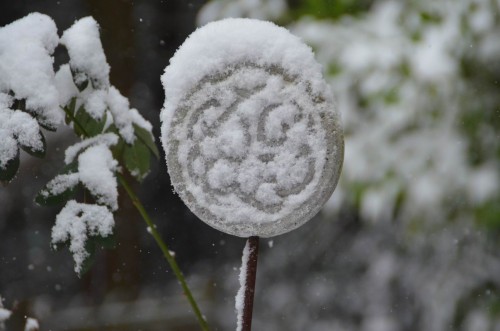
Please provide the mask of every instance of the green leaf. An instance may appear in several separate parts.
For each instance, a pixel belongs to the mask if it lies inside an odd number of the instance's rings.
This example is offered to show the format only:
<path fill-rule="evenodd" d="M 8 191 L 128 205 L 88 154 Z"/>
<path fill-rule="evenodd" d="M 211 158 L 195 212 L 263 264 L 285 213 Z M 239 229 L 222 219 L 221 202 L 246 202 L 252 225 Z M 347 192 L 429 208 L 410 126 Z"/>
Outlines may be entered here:
<path fill-rule="evenodd" d="M 140 139 L 136 139 L 133 145 L 124 145 L 123 158 L 126 167 L 129 171 L 136 179 L 140 181 L 146 176 L 150 169 L 150 154 L 148 148 Z"/>
<path fill-rule="evenodd" d="M 78 185 L 67 189 L 59 194 L 44 194 L 44 192 L 49 192 L 47 185 L 37 194 L 35 198 L 35 202 L 40 205 L 45 205 L 45 206 L 58 204 L 67 202 L 76 192 Z M 78 165 L 76 161 L 64 167 L 60 174 L 60 175 L 76 173 L 78 169 Z"/>
<path fill-rule="evenodd" d="M 40 158 L 44 158 L 46 153 L 46 141 L 44 136 L 42 132 L 40 130 L 39 134 L 40 133 L 42 144 L 43 145 L 42 150 L 36 150 L 28 146 L 21 145 L 21 147 L 24 151 L 33 156 Z"/>
<path fill-rule="evenodd" d="M 92 137 L 102 133 L 106 122 L 107 114 L 106 112 L 101 119 L 97 120 L 90 116 L 87 112 L 83 106 L 81 106 L 76 113 L 74 117 L 74 122 L 76 122 L 74 126 L 75 131 L 79 136 L 84 137 Z"/>
<path fill-rule="evenodd" d="M 150 132 L 143 128 L 134 124 L 134 129 L 136 137 L 138 137 L 148 148 L 156 157 L 158 160 L 160 156 L 158 149 L 154 141 L 153 135 Z"/>
<path fill-rule="evenodd" d="M 8 182 L 12 180 L 16 174 L 19 168 L 20 161 L 19 158 L 19 151 L 18 151 L 16 156 L 12 159 L 8 161 L 4 168 L 0 167 L 0 181 L 4 181 Z"/>
<path fill-rule="evenodd" d="M 52 125 L 48 123 L 44 120 L 40 118 L 37 118 L 38 124 L 43 128 L 46 130 L 53 132 L 57 131 L 57 127 Z"/>

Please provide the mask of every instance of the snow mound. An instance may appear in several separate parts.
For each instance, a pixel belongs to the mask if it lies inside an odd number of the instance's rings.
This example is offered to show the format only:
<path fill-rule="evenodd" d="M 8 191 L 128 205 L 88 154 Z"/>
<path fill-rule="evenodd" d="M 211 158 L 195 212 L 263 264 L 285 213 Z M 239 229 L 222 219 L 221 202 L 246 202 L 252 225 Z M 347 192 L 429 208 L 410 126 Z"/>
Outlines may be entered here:
<path fill-rule="evenodd" d="M 339 118 L 331 94 L 310 48 L 286 30 L 269 22 L 247 19 L 227 19 L 209 24 L 195 31 L 177 51 L 162 77 L 166 98 L 161 115 L 162 125 L 162 141 L 172 182 L 176 191 L 192 211 L 206 223 L 224 232 L 243 237 L 254 236 L 269 237 L 295 229 L 314 216 L 333 192 L 339 176 L 343 157 L 343 140 Z"/>
<path fill-rule="evenodd" d="M 93 85 L 97 88 L 109 87 L 109 75 L 110 67 L 106 60 L 99 34 L 99 26 L 95 20 L 91 17 L 86 17 L 77 21 L 68 29 L 64 32 L 61 38 L 61 43 L 67 48 L 70 58 L 70 66 L 77 73 L 86 75 L 79 78 L 83 80 L 90 78 Z"/>
<path fill-rule="evenodd" d="M 55 85 L 52 54 L 59 41 L 56 25 L 50 17 L 37 13 L 33 13 L 10 24 L 0 28 L 0 92 L 13 92 L 16 99 L 26 100 L 26 109 L 35 114 L 41 123 L 54 128 L 62 122 L 63 114 L 59 107 L 59 95 Z"/>

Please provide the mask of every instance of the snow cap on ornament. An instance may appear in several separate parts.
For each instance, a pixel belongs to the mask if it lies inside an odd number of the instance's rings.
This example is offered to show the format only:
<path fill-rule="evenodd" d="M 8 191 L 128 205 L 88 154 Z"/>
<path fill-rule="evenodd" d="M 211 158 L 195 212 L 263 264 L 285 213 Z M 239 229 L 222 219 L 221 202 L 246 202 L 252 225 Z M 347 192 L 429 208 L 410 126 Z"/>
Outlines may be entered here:
<path fill-rule="evenodd" d="M 340 120 L 330 90 L 323 78 L 320 65 L 315 61 L 311 48 L 283 28 L 269 22 L 250 19 L 226 19 L 208 24 L 192 33 L 174 55 L 161 78 L 165 91 L 165 101 L 161 116 L 162 143 L 165 151 L 168 169 L 174 189 L 194 214 L 211 226 L 226 233 L 242 237 L 270 237 L 290 231 L 300 226 L 313 217 L 330 197 L 337 183 L 341 170 L 344 146 Z"/>

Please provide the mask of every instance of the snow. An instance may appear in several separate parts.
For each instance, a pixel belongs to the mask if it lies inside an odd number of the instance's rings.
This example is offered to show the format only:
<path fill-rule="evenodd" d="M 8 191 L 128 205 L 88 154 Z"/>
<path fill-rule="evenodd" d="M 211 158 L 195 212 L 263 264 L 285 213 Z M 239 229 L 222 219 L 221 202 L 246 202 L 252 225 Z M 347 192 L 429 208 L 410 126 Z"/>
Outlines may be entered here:
<path fill-rule="evenodd" d="M 17 100 L 26 99 L 26 108 L 37 116 L 41 122 L 54 128 L 63 121 L 63 113 L 59 108 L 58 100 L 59 96 L 55 84 L 52 54 L 59 41 L 55 24 L 53 20 L 44 14 L 32 13 L 0 29 L 0 86 L 0 92 L 7 93 L 12 90 Z"/>
<path fill-rule="evenodd" d="M 315 214 L 332 193 L 338 179 L 343 156 L 343 142 L 339 119 L 330 90 L 322 77 L 321 67 L 316 61 L 310 48 L 286 30 L 269 22 L 247 19 L 228 19 L 208 24 L 195 31 L 176 52 L 162 78 L 166 98 L 161 115 L 162 125 L 162 143 L 166 152 L 169 171 L 175 189 L 194 213 L 210 225 L 222 231 L 239 236 L 272 236 L 289 231 L 303 224 Z"/>
<path fill-rule="evenodd" d="M 243 315 L 245 299 L 246 283 L 247 271 L 247 267 L 251 251 L 250 248 L 249 239 L 247 241 L 242 254 L 242 263 L 240 269 L 239 279 L 240 287 L 235 298 L 235 307 L 237 315 L 237 331 L 241 331 L 243 324 Z"/>
<path fill-rule="evenodd" d="M 71 98 L 78 96 L 79 92 L 78 89 L 74 83 L 73 78 L 69 64 L 63 64 L 55 74 L 55 85 L 59 93 L 59 105 L 65 105 L 69 102 Z"/>
<path fill-rule="evenodd" d="M 79 178 L 82 183 L 96 199 L 99 204 L 103 204 L 107 206 L 113 211 L 118 210 L 118 195 L 116 178 L 113 171 L 117 171 L 118 163 L 113 157 L 111 152 L 107 146 L 101 144 L 94 146 L 88 147 L 85 151 L 80 154 L 78 158 L 78 168 Z"/>
<path fill-rule="evenodd" d="M 111 86 L 107 96 L 107 102 L 109 109 L 113 116 L 114 122 L 118 129 L 120 134 L 127 143 L 132 144 L 135 139 L 133 124 L 137 125 L 145 129 L 149 132 L 151 132 L 152 128 L 151 124 L 140 115 L 136 109 L 130 109 L 129 100 L 123 96 L 115 87 Z"/>
<path fill-rule="evenodd" d="M 4 308 L 0 307 L 0 323 L 4 322 L 10 317 L 12 313 L 11 311 Z"/>
<path fill-rule="evenodd" d="M 39 324 L 37 320 L 33 318 L 28 317 L 26 320 L 25 328 L 24 331 L 38 331 L 39 329 Z"/>
<path fill-rule="evenodd" d="M 39 193 L 43 196 L 48 197 L 54 195 L 58 195 L 76 186 L 80 182 L 80 177 L 78 173 L 73 173 L 69 174 L 65 174 L 59 175 L 47 183 L 46 188 Z"/>
<path fill-rule="evenodd" d="M 88 255 L 85 249 L 86 242 L 89 236 L 97 236 L 108 237 L 112 232 L 114 222 L 112 213 L 105 206 L 92 205 L 84 204 L 71 200 L 66 205 L 56 217 L 56 222 L 52 230 L 52 244 L 64 243 L 70 241 L 69 249 L 72 254 L 75 261 L 75 272 L 81 273 L 82 264 Z"/>
<path fill-rule="evenodd" d="M 92 85 L 96 88 L 104 88 L 109 86 L 109 74 L 110 68 L 106 60 L 100 39 L 99 32 L 99 26 L 95 20 L 91 17 L 86 17 L 77 21 L 68 29 L 64 32 L 61 38 L 61 43 L 67 48 L 70 58 L 70 67 L 77 73 L 84 74 L 90 78 Z"/>
<path fill-rule="evenodd" d="M 102 118 L 107 108 L 106 99 L 106 90 L 92 90 L 88 95 L 85 101 L 85 109 L 89 115 L 93 118 L 98 120 Z"/>
<path fill-rule="evenodd" d="M 104 133 L 106 134 L 101 134 L 94 137 L 83 140 L 67 148 L 65 152 L 65 163 L 68 164 L 72 163 L 77 155 L 83 150 L 91 146 L 100 145 L 104 145 L 109 147 L 118 144 L 118 136 L 113 133 Z"/>
<path fill-rule="evenodd" d="M 42 151 L 44 146 L 38 123 L 33 117 L 26 113 L 18 110 L 12 110 L 4 108 L 0 108 L 0 140 L 2 143 L 0 146 L 0 168 L 4 168 L 8 162 L 18 154 L 18 144 L 29 148 L 35 151 Z"/>

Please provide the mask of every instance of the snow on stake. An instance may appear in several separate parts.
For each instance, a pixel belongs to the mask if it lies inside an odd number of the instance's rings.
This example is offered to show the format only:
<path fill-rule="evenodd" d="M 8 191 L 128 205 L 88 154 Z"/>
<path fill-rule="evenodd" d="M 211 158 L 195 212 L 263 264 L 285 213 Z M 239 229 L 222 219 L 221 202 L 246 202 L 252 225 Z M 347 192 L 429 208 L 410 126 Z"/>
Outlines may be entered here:
<path fill-rule="evenodd" d="M 202 220 L 211 226 L 228 234 L 251 238 L 245 249 L 243 265 L 254 263 L 255 267 L 242 266 L 240 281 L 243 287 L 248 284 L 246 276 L 255 277 L 258 237 L 269 237 L 285 233 L 299 227 L 313 217 L 330 197 L 338 181 L 343 159 L 343 138 L 338 114 L 335 108 L 332 95 L 310 48 L 286 30 L 269 22 L 247 19 L 226 19 L 211 23 L 195 31 L 177 51 L 162 77 L 166 98 L 161 115 L 162 125 L 162 140 L 171 181 L 176 191 L 190 209 Z M 251 309 L 247 296 L 254 293 L 240 290 L 237 300 L 238 313 L 238 329 L 250 331 Z"/>

